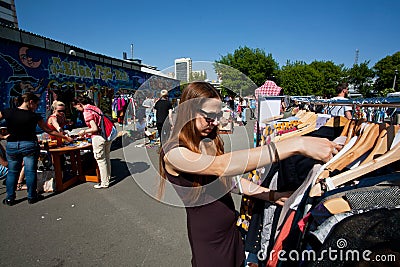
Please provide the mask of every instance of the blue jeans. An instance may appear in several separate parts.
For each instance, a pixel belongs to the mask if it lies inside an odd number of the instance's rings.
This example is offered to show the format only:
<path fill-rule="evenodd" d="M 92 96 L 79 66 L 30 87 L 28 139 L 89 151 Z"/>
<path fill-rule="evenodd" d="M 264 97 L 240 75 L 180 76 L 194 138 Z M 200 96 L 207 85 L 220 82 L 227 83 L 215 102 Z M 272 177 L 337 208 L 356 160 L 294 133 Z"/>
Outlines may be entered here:
<path fill-rule="evenodd" d="M 13 200 L 17 197 L 15 192 L 18 180 L 22 167 L 22 162 L 24 162 L 25 170 L 25 175 L 26 183 L 27 187 L 28 199 L 32 199 L 37 197 L 37 166 L 40 149 L 37 141 L 17 141 L 15 142 L 8 142 L 6 146 L 6 150 L 9 170 L 7 176 L 6 181 L 6 185 L 7 199 Z"/>
<path fill-rule="evenodd" d="M 247 122 L 246 111 L 247 108 L 242 108 L 242 114 L 241 112 L 242 120 L 243 122 Z"/>

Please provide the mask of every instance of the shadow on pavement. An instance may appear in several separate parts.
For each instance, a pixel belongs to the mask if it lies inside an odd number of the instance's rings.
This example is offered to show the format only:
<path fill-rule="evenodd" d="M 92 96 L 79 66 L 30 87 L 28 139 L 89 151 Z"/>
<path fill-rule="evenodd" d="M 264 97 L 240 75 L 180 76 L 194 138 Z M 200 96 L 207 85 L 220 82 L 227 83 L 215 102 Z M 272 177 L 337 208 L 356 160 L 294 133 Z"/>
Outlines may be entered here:
<path fill-rule="evenodd" d="M 150 165 L 146 162 L 137 162 L 129 163 L 131 162 L 126 162 L 120 159 L 111 159 L 112 173 L 113 178 L 111 180 L 111 186 L 113 186 L 133 174 L 141 173 L 144 172 L 150 168 Z"/>
<path fill-rule="evenodd" d="M 142 139 L 144 138 L 144 134 L 139 132 L 131 131 L 129 135 L 128 134 L 124 134 L 117 137 L 113 141 L 111 145 L 111 151 L 114 151 L 122 148 L 140 139 Z"/>

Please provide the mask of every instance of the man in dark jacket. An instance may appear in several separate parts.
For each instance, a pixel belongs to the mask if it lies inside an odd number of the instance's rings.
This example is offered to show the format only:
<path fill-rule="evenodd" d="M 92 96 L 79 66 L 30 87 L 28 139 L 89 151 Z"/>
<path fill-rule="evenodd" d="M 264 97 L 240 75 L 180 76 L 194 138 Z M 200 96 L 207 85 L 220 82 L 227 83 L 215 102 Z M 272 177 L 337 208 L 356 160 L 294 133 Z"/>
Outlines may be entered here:
<path fill-rule="evenodd" d="M 166 140 L 169 134 L 170 127 L 174 126 L 173 125 L 172 114 L 173 108 L 171 103 L 168 99 L 168 91 L 163 89 L 160 93 L 160 98 L 156 103 L 154 107 L 156 111 L 156 126 L 158 131 L 158 135 L 160 139 L 160 142 Z M 165 127 L 163 131 L 163 126 L 165 121 L 168 116 L 169 120 L 169 127 Z"/>

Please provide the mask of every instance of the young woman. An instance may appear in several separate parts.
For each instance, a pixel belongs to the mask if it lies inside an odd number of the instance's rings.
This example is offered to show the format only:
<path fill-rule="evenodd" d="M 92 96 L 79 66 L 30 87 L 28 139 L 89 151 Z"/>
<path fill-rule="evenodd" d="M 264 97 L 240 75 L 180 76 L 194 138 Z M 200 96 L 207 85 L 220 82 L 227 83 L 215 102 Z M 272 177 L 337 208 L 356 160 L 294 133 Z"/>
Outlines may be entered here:
<path fill-rule="evenodd" d="M 63 102 L 59 101 L 54 101 L 52 105 L 53 113 L 48 117 L 47 122 L 49 128 L 53 130 L 57 131 L 64 134 L 63 127 L 68 124 L 65 114 L 65 105 Z M 53 140 L 57 140 L 57 145 L 60 146 L 62 145 L 62 138 L 56 137 L 51 136 L 50 138 Z"/>
<path fill-rule="evenodd" d="M 110 159 L 111 143 L 113 142 L 105 140 L 99 133 L 100 131 L 100 123 L 102 111 L 97 107 L 92 104 L 92 100 L 87 97 L 82 96 L 75 98 L 72 102 L 73 105 L 78 111 L 83 112 L 84 119 L 86 124 L 89 128 L 81 131 L 77 134 L 80 136 L 84 136 L 86 134 L 92 134 L 92 144 L 94 156 L 98 165 L 101 179 L 101 183 L 94 185 L 94 188 L 99 189 L 108 188 L 109 186 L 111 174 L 111 163 Z"/>
<path fill-rule="evenodd" d="M 201 267 L 216 266 L 239 266 L 243 264 L 244 258 L 244 249 L 240 234 L 235 224 L 236 218 L 234 205 L 230 192 L 232 188 L 232 180 L 228 177 L 233 177 L 270 164 L 275 161 L 297 154 L 301 154 L 323 161 L 328 161 L 336 151 L 336 144 L 325 139 L 309 137 L 300 137 L 265 146 L 227 153 L 224 153 L 223 143 L 218 133 L 218 127 L 221 105 L 221 97 L 211 84 L 204 82 L 194 82 L 189 84 L 183 92 L 171 138 L 167 141 L 160 154 L 160 167 L 161 181 L 159 191 L 160 197 L 163 193 L 166 180 L 171 182 L 186 207 L 188 232 L 192 253 L 192 265 Z M 258 186 L 245 179 L 240 179 L 240 186 L 245 194 L 282 204 L 290 194 L 274 192 L 266 188 Z"/>
<path fill-rule="evenodd" d="M 73 139 L 53 130 L 49 129 L 46 123 L 39 114 L 35 113 L 40 100 L 38 96 L 30 92 L 22 95 L 22 104 L 18 107 L 5 110 L 0 113 L 0 120 L 5 118 L 8 132 L 6 150 L 9 169 L 6 180 L 6 187 L 7 195 L 2 204 L 11 206 L 15 203 L 17 182 L 22 168 L 22 161 L 24 165 L 25 176 L 28 194 L 28 203 L 32 204 L 38 201 L 37 186 L 37 164 L 40 150 L 36 134 L 36 127 L 37 125 L 44 131 L 52 135 L 65 139 L 69 141 L 73 141 Z"/>

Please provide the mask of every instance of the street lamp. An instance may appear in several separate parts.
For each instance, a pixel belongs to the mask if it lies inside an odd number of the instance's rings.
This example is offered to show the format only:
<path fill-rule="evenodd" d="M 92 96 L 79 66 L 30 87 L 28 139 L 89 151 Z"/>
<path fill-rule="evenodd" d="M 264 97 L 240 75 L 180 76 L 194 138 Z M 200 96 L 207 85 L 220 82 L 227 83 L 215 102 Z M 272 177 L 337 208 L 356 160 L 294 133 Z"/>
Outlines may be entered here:
<path fill-rule="evenodd" d="M 395 68 L 395 74 L 393 84 L 393 88 L 392 86 L 393 90 L 395 89 L 396 79 L 398 72 L 397 68 L 396 70 Z"/>

